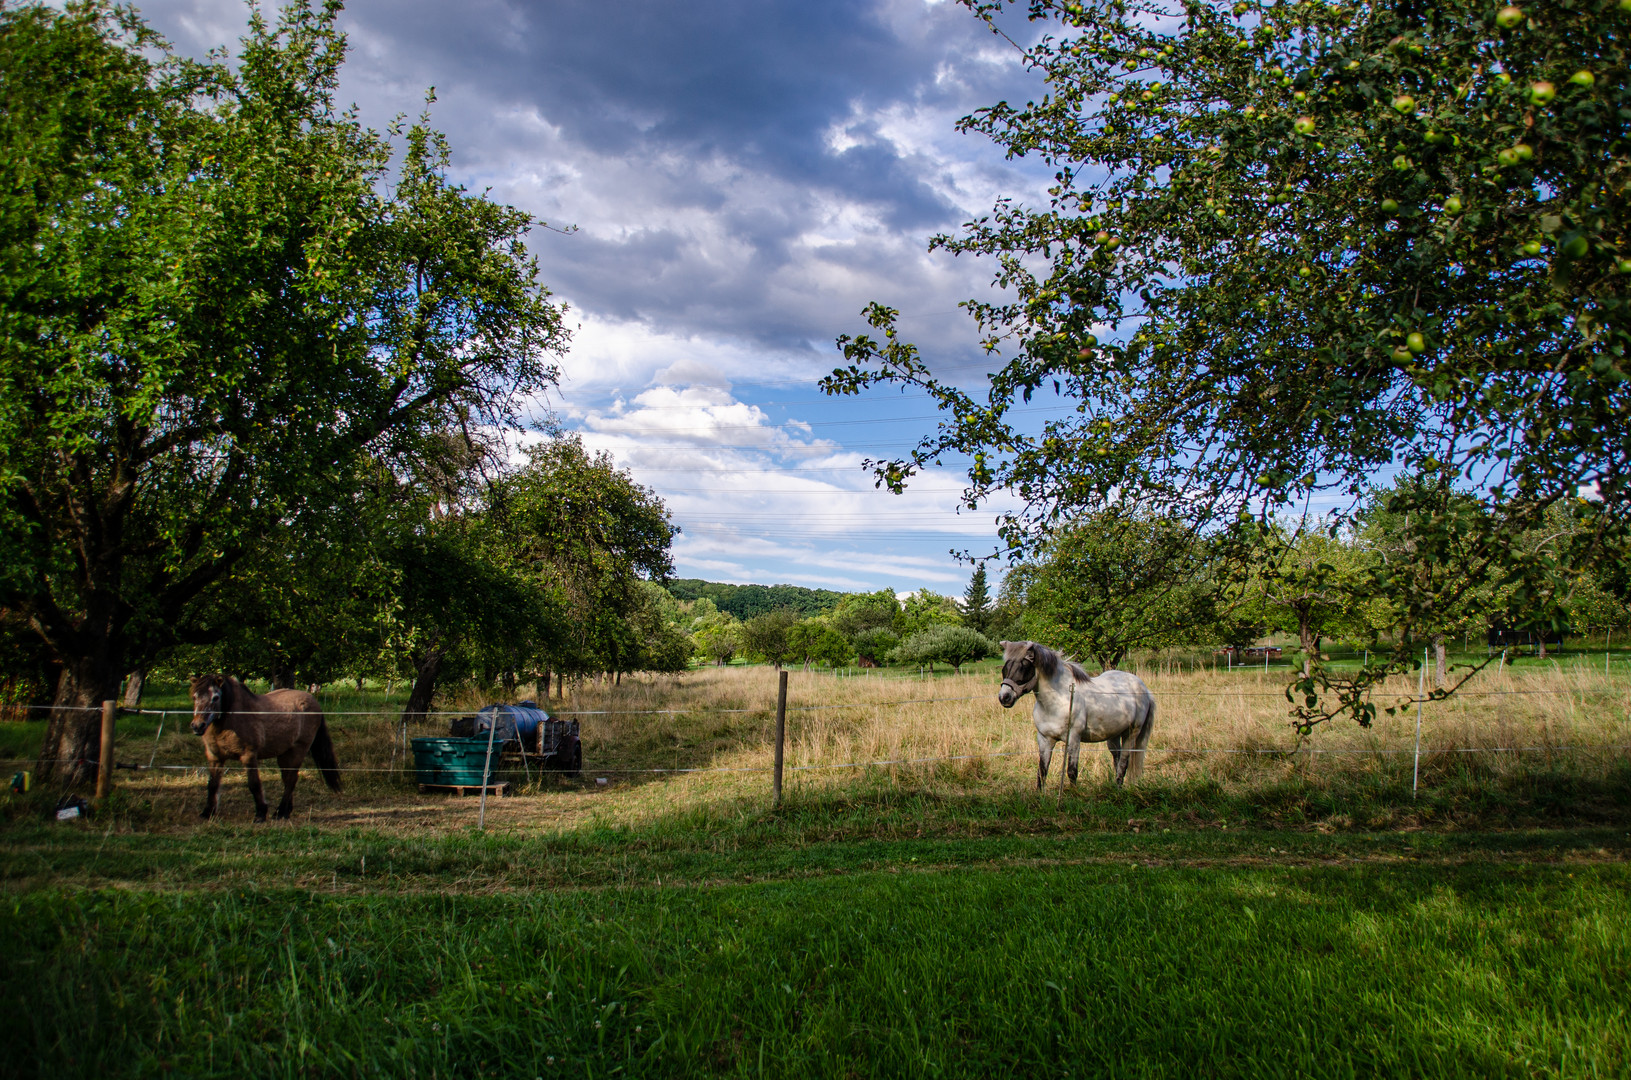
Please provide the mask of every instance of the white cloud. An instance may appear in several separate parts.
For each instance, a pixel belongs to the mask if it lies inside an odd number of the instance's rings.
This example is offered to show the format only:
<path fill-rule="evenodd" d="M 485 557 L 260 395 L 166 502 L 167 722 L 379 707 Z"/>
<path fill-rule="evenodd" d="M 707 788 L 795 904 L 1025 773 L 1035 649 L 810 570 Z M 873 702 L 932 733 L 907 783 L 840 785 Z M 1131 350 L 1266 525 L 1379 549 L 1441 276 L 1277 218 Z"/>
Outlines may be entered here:
<path fill-rule="evenodd" d="M 776 422 L 764 409 L 739 400 L 717 385 L 658 385 L 603 409 L 583 409 L 575 421 L 587 447 L 611 453 L 621 466 L 663 498 L 682 531 L 673 548 L 679 574 L 742 581 L 793 582 L 835 588 L 948 588 L 962 581 L 967 571 L 945 553 L 948 548 L 988 546 L 994 534 L 990 514 L 956 514 L 961 479 L 944 473 L 928 473 L 899 497 L 875 489 L 859 453 L 811 433 L 812 424 L 796 419 Z"/>

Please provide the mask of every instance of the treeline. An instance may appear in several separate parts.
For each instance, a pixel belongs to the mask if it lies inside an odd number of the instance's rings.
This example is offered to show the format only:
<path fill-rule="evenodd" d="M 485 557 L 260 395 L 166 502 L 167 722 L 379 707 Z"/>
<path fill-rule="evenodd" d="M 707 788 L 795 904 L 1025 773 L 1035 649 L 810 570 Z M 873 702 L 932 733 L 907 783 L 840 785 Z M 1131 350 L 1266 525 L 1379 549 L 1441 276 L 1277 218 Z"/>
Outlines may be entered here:
<path fill-rule="evenodd" d="M 617 468 L 608 455 L 590 455 L 575 436 L 560 436 L 532 447 L 523 464 L 507 466 L 457 438 L 444 439 L 441 454 L 422 457 L 406 475 L 375 465 L 359 471 L 352 503 L 270 535 L 248 552 L 190 617 L 185 640 L 158 647 L 135 639 L 130 651 L 150 660 L 127 673 L 125 703 L 136 705 L 144 679 L 156 673 L 172 680 L 200 671 L 223 671 L 285 687 L 368 679 L 409 685 L 406 713 L 428 711 L 442 686 L 512 687 L 597 673 L 685 669 L 691 642 L 662 615 L 673 599 L 655 582 L 671 572 L 672 525 L 663 502 Z M 9 701 L 46 700 L 61 677 L 61 662 L 32 640 L 15 612 L 3 611 L 0 626 L 12 643 L 2 663 Z"/>
<path fill-rule="evenodd" d="M 1483 638 L 1493 629 L 1525 632 L 1539 644 L 1563 631 L 1609 633 L 1631 627 L 1631 573 L 1623 560 L 1605 559 L 1548 577 L 1559 586 L 1535 588 L 1533 574 L 1492 575 L 1472 572 L 1482 555 L 1471 544 L 1491 528 L 1477 519 L 1489 512 L 1476 501 L 1447 490 L 1437 504 L 1441 520 L 1430 527 L 1466 537 L 1468 548 L 1459 560 L 1423 559 L 1415 541 L 1422 523 L 1410 519 L 1432 500 L 1408 480 L 1375 494 L 1358 514 L 1338 525 L 1333 518 L 1292 523 L 1246 519 L 1225 530 L 1199 536 L 1176 519 L 1113 510 L 1081 517 L 1060 531 L 1037 556 L 1014 567 L 1004 583 L 1002 603 L 1017 613 L 1024 633 L 1110 667 L 1134 650 L 1249 645 L 1272 633 L 1296 638 L 1307 675 L 1320 663 L 1322 644 L 1331 638 L 1375 648 L 1379 642 L 1435 648 L 1442 681 L 1448 642 Z M 1556 564 L 1598 527 L 1602 509 L 1583 499 L 1550 507 L 1537 527 L 1517 530 L 1508 547 L 1523 561 Z"/>
<path fill-rule="evenodd" d="M 794 663 L 805 667 L 878 666 L 893 663 L 932 666 L 939 662 L 958 670 L 966 663 L 997 654 L 992 635 L 1017 622 L 990 597 L 984 565 L 976 568 L 961 603 L 924 588 L 901 596 L 893 590 L 845 594 L 783 586 L 726 586 L 688 581 L 669 583 L 671 602 L 665 611 L 669 624 L 687 635 L 697 660 L 722 665 L 738 658 L 780 666 Z M 732 600 L 748 589 L 755 599 L 781 591 L 823 603 L 813 615 L 789 604 L 742 617 L 714 600 L 716 594 Z"/>
<path fill-rule="evenodd" d="M 791 610 L 803 616 L 816 616 L 829 612 L 846 595 L 839 591 L 811 589 L 787 584 L 773 585 L 715 583 L 697 579 L 675 579 L 666 583 L 668 592 L 680 601 L 710 600 L 716 610 L 728 613 L 741 621 L 781 609 Z"/>
<path fill-rule="evenodd" d="M 830 607 L 808 616 L 788 605 L 741 620 L 686 582 L 663 605 L 666 622 L 689 639 L 697 661 L 724 664 L 736 659 L 813 666 L 961 663 L 994 655 L 1000 639 L 1041 640 L 1102 667 L 1118 666 L 1132 653 L 1175 649 L 1244 649 L 1274 634 L 1294 638 L 1307 677 L 1317 671 L 1332 640 L 1367 649 L 1379 664 L 1394 650 L 1434 649 L 1440 685 L 1448 681 L 1448 646 L 1502 629 L 1540 649 L 1563 633 L 1611 634 L 1631 630 L 1631 562 L 1606 558 L 1550 577 L 1559 587 L 1534 588 L 1534 574 L 1500 576 L 1473 572 L 1482 554 L 1469 545 L 1491 529 L 1478 502 L 1447 489 L 1436 498 L 1409 480 L 1372 494 L 1356 515 L 1342 519 L 1242 519 L 1227 529 L 1198 534 L 1182 520 L 1126 509 L 1083 515 L 1061 526 L 1036 556 L 1011 566 L 995 599 L 990 596 L 984 564 L 976 567 L 961 603 L 929 591 L 843 594 Z M 1524 561 L 1555 564 L 1587 540 L 1604 512 L 1594 500 L 1580 499 L 1552 507 L 1537 527 L 1519 529 L 1507 548 Z M 1422 507 L 1435 505 L 1439 520 L 1426 526 L 1469 538 L 1462 560 L 1423 560 L 1417 547 Z"/>

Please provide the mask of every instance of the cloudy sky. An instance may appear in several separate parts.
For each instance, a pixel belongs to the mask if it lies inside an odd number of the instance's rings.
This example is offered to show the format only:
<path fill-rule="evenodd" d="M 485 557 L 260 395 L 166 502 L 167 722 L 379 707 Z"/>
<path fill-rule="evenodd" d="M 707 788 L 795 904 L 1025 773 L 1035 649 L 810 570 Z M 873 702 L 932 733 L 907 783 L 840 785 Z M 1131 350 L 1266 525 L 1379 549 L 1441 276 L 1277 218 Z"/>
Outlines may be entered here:
<path fill-rule="evenodd" d="M 970 570 L 950 549 L 992 550 L 992 512 L 957 513 L 958 471 L 924 477 L 903 497 L 874 490 L 863 459 L 901 454 L 934 426 L 933 408 L 921 397 L 881 390 L 861 399 L 823 399 L 814 383 L 839 363 L 834 338 L 864 328 L 858 313 L 872 299 L 900 309 L 902 326 L 937 367 L 973 380 L 989 368 L 958 301 L 987 293 L 993 266 L 926 251 L 928 237 L 988 211 L 1000 194 L 1038 203 L 1050 178 L 1039 163 L 1006 161 L 986 140 L 957 134 L 954 121 L 981 105 L 1041 95 L 1040 82 L 1021 68 L 1016 51 L 955 4 L 938 0 L 635 0 L 615 5 L 566 0 L 352 0 L 341 19 L 352 46 L 342 92 L 374 127 L 420 110 L 427 87 L 436 88 L 433 121 L 452 138 L 457 179 L 570 232 L 533 230 L 544 282 L 570 306 L 575 337 L 560 391 L 546 406 L 665 498 L 682 530 L 674 549 L 679 576 L 832 588 L 961 591 Z M 180 49 L 198 52 L 241 36 L 245 9 L 238 0 L 148 0 L 143 14 Z"/>

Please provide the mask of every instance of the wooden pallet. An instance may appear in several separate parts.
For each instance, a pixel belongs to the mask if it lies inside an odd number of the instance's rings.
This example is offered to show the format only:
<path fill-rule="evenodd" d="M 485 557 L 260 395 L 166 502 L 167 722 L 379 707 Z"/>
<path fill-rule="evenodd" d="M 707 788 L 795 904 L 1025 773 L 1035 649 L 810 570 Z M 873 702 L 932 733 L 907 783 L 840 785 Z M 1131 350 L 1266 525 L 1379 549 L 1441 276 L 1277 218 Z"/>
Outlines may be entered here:
<path fill-rule="evenodd" d="M 434 792 L 442 792 L 456 794 L 461 796 L 470 795 L 480 795 L 483 791 L 483 785 L 461 785 L 419 784 L 418 789 L 420 794 L 426 794 Z M 486 792 L 500 796 L 510 795 L 512 784 L 506 781 L 486 786 Z"/>

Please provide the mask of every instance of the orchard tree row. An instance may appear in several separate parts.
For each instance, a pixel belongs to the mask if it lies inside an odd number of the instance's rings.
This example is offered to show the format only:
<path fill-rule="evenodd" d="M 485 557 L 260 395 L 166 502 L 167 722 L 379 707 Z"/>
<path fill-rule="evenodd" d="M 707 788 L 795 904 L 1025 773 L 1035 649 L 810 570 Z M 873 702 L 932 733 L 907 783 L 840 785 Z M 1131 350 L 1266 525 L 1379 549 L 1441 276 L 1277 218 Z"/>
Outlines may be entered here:
<path fill-rule="evenodd" d="M 1412 614 L 1403 602 L 1417 577 L 1437 572 L 1421 562 L 1416 530 L 1406 516 L 1419 506 L 1420 495 L 1401 485 L 1378 494 L 1352 519 L 1246 521 L 1218 536 L 1195 538 L 1176 520 L 1112 510 L 1077 521 L 1009 575 L 1003 593 L 1030 637 L 1055 643 L 1102 666 L 1115 666 L 1130 652 L 1181 647 L 1247 646 L 1274 632 L 1297 639 L 1306 678 L 1322 658 L 1322 642 L 1334 639 L 1365 646 L 1370 654 L 1383 656 L 1400 644 L 1419 659 L 1423 646 L 1434 647 L 1442 686 L 1450 641 L 1484 640 L 1491 629 L 1526 630 L 1541 642 L 1559 630 L 1610 634 L 1631 628 L 1631 577 L 1625 562 L 1602 562 L 1571 573 L 1555 566 L 1598 512 L 1588 501 L 1554 506 L 1538 526 L 1518 532 L 1513 548 L 1522 558 L 1554 566 L 1547 588 L 1521 594 L 1523 583 L 1483 581 L 1436 606 L 1431 620 Z M 1477 502 L 1468 498 L 1451 504 L 1458 519 L 1444 526 L 1459 536 L 1475 536 L 1485 528 Z"/>

